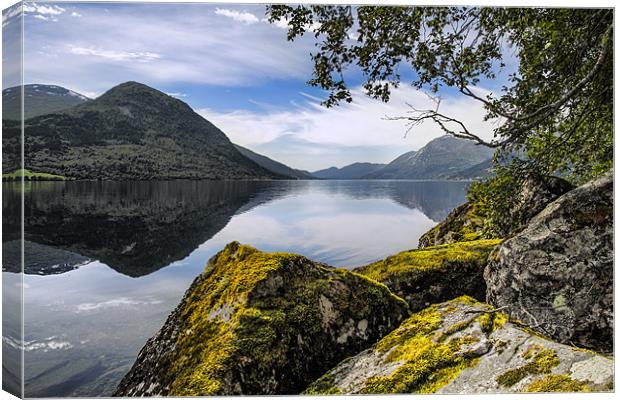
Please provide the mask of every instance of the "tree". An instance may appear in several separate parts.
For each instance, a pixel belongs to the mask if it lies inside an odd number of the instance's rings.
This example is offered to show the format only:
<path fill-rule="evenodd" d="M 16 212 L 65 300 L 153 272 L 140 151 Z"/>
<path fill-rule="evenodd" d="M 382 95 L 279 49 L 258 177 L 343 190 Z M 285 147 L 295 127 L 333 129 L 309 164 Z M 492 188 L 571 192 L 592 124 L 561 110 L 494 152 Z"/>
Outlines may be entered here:
<path fill-rule="evenodd" d="M 409 83 L 434 95 L 444 88 L 454 88 L 463 95 L 481 102 L 487 111 L 486 119 L 498 118 L 502 122 L 494 130 L 492 140 L 485 140 L 483 133 L 470 130 L 463 122 L 442 113 L 439 99 L 436 107 L 428 110 L 411 109 L 408 114 L 394 117 L 408 122 L 410 128 L 428 120 L 438 124 L 445 133 L 497 149 L 498 156 L 509 154 L 523 155 L 513 159 L 509 174 L 522 177 L 534 169 L 538 174 L 564 173 L 577 183 L 601 174 L 613 166 L 613 9 L 422 7 L 276 5 L 266 8 L 269 21 L 288 21 L 288 39 L 292 41 L 311 30 L 316 38 L 316 52 L 311 55 L 315 70 L 309 84 L 326 89 L 330 95 L 324 103 L 328 108 L 352 99 L 345 75 L 355 65 L 366 79 L 363 87 L 368 95 L 389 102 L 391 90 L 402 82 L 401 72 L 406 66 L 414 73 Z M 482 94 L 477 87 L 482 81 L 494 80 L 511 51 L 517 57 L 518 69 L 497 94 Z"/>

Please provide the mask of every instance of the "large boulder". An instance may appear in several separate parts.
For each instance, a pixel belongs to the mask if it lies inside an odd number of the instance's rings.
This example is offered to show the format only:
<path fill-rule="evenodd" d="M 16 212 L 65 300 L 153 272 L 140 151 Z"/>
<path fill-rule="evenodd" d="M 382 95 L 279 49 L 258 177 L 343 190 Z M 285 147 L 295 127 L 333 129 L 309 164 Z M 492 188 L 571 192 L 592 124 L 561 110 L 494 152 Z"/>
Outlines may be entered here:
<path fill-rule="evenodd" d="M 550 204 L 529 222 L 526 228 L 515 236 L 503 242 L 491 259 L 485 271 L 485 279 L 487 283 L 487 301 L 494 306 L 506 307 L 511 316 L 522 321 L 538 331 L 561 342 L 594 349 L 606 353 L 613 352 L 613 174 L 609 173 L 604 177 L 586 184 L 565 194 Z"/>
<path fill-rule="evenodd" d="M 383 285 L 357 274 L 319 264 L 299 255 L 284 253 L 267 253 L 233 242 L 209 260 L 206 269 L 193 283 L 178 306 L 158 333 L 147 342 L 130 371 L 120 383 L 115 396 L 188 396 L 260 394 L 295 394 L 346 357 L 356 354 L 394 329 L 408 314 L 406 303 L 394 295 Z"/>
<path fill-rule="evenodd" d="M 510 392 L 546 392 L 607 391 L 613 389 L 614 360 L 595 353 L 550 341 L 509 321 L 506 315 L 468 297 L 461 297 L 451 301 L 431 306 L 405 320 L 402 325 L 370 348 L 345 360 L 308 387 L 304 394 L 360 394 L 439 393 L 466 394 Z"/>
<path fill-rule="evenodd" d="M 477 240 L 479 241 L 463 242 L 406 251 L 397 254 L 380 261 L 355 269 L 354 271 L 384 284 L 394 293 L 408 302 L 411 311 L 415 312 L 427 307 L 432 304 L 442 302 L 463 295 L 468 295 L 483 301 L 486 295 L 486 285 L 484 281 L 483 274 L 489 253 L 499 244 L 501 240 Z"/>

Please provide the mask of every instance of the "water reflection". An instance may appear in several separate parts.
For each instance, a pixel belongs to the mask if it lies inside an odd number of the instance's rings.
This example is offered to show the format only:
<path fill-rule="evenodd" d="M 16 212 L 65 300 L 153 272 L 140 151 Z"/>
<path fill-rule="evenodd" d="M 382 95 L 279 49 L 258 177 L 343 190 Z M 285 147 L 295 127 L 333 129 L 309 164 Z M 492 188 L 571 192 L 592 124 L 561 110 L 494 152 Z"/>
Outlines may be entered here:
<path fill-rule="evenodd" d="M 26 397 L 62 396 L 109 396 L 147 339 L 157 331 L 195 277 L 203 270 L 206 260 L 233 239 L 270 251 L 293 251 L 331 265 L 354 267 L 415 246 L 420 235 L 464 201 L 466 184 L 440 182 L 364 181 L 217 182 L 35 182 L 25 187 L 25 243 L 26 273 L 24 281 L 25 365 Z M 6 183 L 3 187 L 3 228 L 8 234 L 2 247 L 12 248 L 16 239 L 11 232 L 19 223 L 19 218 L 11 215 L 11 211 L 18 208 L 20 191 Z M 5 265 L 5 283 L 17 276 Z"/>
<path fill-rule="evenodd" d="M 365 181 L 213 182 L 189 181 L 168 181 L 164 182 L 35 182 L 27 184 L 25 195 L 25 233 L 27 258 L 25 268 L 26 274 L 49 274 L 70 271 L 93 258 L 128 276 L 143 276 L 186 257 L 201 244 L 206 242 L 225 227 L 233 215 L 246 212 L 257 206 L 282 198 L 303 198 L 295 202 L 298 207 L 326 206 L 322 203 L 327 197 L 359 200 L 390 199 L 410 209 L 420 212 L 435 222 L 441 220 L 456 206 L 463 201 L 466 184 L 439 182 Z M 3 227 L 8 232 L 19 232 L 19 211 L 10 209 L 19 205 L 20 193 L 13 184 L 4 184 Z M 355 226 L 361 224 L 388 225 L 381 215 L 367 214 L 363 203 L 350 203 L 362 208 L 364 221 L 345 219 L 359 217 L 360 213 L 349 215 L 338 214 L 340 225 Z M 328 220 L 307 221 L 317 229 L 315 235 L 328 237 L 333 232 Z M 362 234 L 355 242 L 355 247 L 378 242 Z M 11 233 L 5 236 L 5 248 L 19 245 Z M 351 235 L 360 235 L 359 230 L 351 229 Z M 342 253 L 341 260 L 347 259 L 347 255 Z"/>

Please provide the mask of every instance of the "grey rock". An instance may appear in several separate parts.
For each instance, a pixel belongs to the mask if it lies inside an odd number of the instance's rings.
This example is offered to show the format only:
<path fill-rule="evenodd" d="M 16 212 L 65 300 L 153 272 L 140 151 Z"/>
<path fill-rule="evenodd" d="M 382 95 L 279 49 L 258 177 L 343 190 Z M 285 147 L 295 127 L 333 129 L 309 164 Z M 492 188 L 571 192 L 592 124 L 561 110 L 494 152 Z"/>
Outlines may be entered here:
<path fill-rule="evenodd" d="M 511 210 L 511 214 L 515 223 L 525 224 L 544 209 L 550 203 L 574 188 L 572 184 L 561 178 L 553 176 L 542 176 L 532 175 L 525 180 L 521 185 L 518 196 Z M 519 229 L 519 226 L 514 227 Z"/>
<path fill-rule="evenodd" d="M 522 328 L 516 323 L 508 321 L 506 315 L 494 311 L 488 305 L 476 302 L 466 296 L 451 301 L 429 307 L 404 321 L 402 325 L 371 348 L 345 360 L 311 385 L 304 394 L 419 393 L 469 394 L 559 390 L 564 391 L 609 391 L 613 386 L 613 359 L 592 352 L 554 342 Z"/>
<path fill-rule="evenodd" d="M 558 341 L 609 353 L 613 352 L 613 172 L 562 195 L 531 220 L 524 230 L 502 243 L 495 254 L 491 255 L 484 274 L 487 285 L 487 302 L 495 306 L 507 306 L 511 317 L 521 320 L 529 326 Z"/>

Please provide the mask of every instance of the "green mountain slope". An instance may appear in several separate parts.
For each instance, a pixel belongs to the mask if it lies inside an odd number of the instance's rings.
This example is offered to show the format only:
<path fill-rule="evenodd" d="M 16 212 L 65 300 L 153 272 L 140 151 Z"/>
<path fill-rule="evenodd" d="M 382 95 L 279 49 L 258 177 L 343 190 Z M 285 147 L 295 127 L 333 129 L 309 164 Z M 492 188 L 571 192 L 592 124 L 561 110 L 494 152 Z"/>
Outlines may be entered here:
<path fill-rule="evenodd" d="M 364 176 L 370 179 L 449 179 L 462 171 L 489 160 L 493 154 L 493 150 L 486 147 L 477 145 L 471 141 L 452 137 L 446 135 L 433 140 L 419 150 L 406 153 L 400 156 L 381 169 Z"/>
<path fill-rule="evenodd" d="M 359 179 L 384 167 L 386 164 L 364 163 L 356 163 L 340 168 L 333 167 L 313 172 L 312 175 L 318 178 L 325 179 Z"/>
<path fill-rule="evenodd" d="M 86 96 L 62 87 L 54 85 L 34 84 L 24 85 L 24 118 L 26 119 L 67 109 L 83 103 L 89 100 Z M 21 117 L 20 111 L 21 103 L 21 87 L 12 87 L 2 90 L 3 119 L 19 120 Z"/>
<path fill-rule="evenodd" d="M 127 82 L 113 88 L 98 98 L 61 112 L 39 116 L 25 121 L 25 168 L 35 171 L 52 173 L 75 179 L 129 180 L 170 179 L 270 179 L 282 177 L 261 167 L 241 154 L 222 131 L 196 113 L 185 103 L 147 86 L 136 82 Z M 3 164 L 3 173 L 18 168 L 18 160 L 13 155 L 18 153 L 20 128 L 17 121 L 3 120 L 3 153 L 7 156 Z"/>
<path fill-rule="evenodd" d="M 269 171 L 294 179 L 316 179 L 310 172 L 302 170 L 295 169 L 265 156 L 254 152 L 244 147 L 238 145 L 234 145 L 237 150 L 243 155 Z"/>

